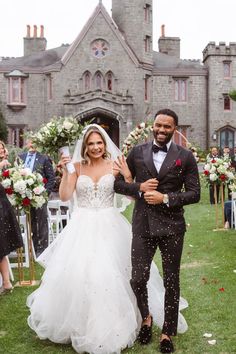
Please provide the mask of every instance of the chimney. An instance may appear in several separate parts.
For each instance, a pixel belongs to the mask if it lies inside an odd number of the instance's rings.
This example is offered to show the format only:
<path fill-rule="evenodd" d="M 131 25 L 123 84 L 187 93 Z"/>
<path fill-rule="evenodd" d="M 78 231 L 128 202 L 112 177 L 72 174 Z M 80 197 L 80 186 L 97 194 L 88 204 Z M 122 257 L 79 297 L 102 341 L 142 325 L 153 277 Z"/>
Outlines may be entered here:
<path fill-rule="evenodd" d="M 40 37 L 37 36 L 37 30 L 38 30 L 36 25 L 33 26 L 33 36 L 32 38 L 30 33 L 31 31 L 30 25 L 27 25 L 27 33 L 25 38 L 24 39 L 24 56 L 27 56 L 38 52 L 45 51 L 46 49 L 47 41 L 45 37 L 44 36 L 44 26 L 41 25 L 40 28 Z"/>
<path fill-rule="evenodd" d="M 180 38 L 176 37 L 166 37 L 165 34 L 165 25 L 162 25 L 161 28 L 161 36 L 158 41 L 158 44 L 159 52 L 162 53 L 178 58 L 180 58 Z"/>
<path fill-rule="evenodd" d="M 165 26 L 164 23 L 161 27 L 161 37 L 165 37 Z"/>
<path fill-rule="evenodd" d="M 38 26 L 34 25 L 34 30 L 33 37 L 36 38 L 37 38 L 37 27 Z"/>
<path fill-rule="evenodd" d="M 27 38 L 31 37 L 30 36 L 30 25 L 27 25 Z"/>
<path fill-rule="evenodd" d="M 40 27 L 40 37 L 43 38 L 44 36 L 44 27 L 42 24 Z"/>

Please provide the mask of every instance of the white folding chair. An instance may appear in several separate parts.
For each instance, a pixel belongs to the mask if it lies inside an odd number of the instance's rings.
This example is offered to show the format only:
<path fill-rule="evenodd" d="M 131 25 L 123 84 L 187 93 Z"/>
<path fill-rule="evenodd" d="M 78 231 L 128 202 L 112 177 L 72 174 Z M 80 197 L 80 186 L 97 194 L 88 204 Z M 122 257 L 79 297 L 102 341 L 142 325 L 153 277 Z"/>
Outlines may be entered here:
<path fill-rule="evenodd" d="M 70 218 L 70 203 L 69 201 L 65 202 L 64 202 L 60 200 L 59 201 L 59 207 L 60 213 L 60 217 L 62 221 L 65 220 L 67 224 Z M 62 212 L 62 208 L 64 207 L 66 208 L 65 213 Z"/>
<path fill-rule="evenodd" d="M 61 218 L 60 208 L 59 204 L 59 200 L 49 200 L 47 206 L 48 215 L 49 235 L 49 244 L 58 236 L 63 227 L 63 224 Z"/>
<path fill-rule="evenodd" d="M 232 228 L 236 229 L 236 192 L 232 192 L 231 197 L 231 228 Z"/>

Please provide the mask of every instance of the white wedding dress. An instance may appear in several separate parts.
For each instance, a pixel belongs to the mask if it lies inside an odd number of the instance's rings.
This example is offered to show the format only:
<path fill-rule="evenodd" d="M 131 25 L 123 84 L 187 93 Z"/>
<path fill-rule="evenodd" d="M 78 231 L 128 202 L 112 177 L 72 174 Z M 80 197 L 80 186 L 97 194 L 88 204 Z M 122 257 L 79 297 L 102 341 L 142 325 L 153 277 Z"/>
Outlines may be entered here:
<path fill-rule="evenodd" d="M 77 179 L 76 192 L 78 206 L 75 207 L 70 221 L 58 237 L 41 255 L 37 260 L 46 268 L 43 275 L 41 285 L 27 298 L 27 304 L 30 309 L 30 315 L 28 321 L 29 326 L 36 332 L 40 339 L 48 339 L 57 343 L 71 343 L 76 352 L 80 353 L 87 352 L 91 354 L 119 354 L 123 348 L 133 345 L 141 324 L 141 317 L 137 306 L 135 297 L 129 283 L 131 272 L 131 226 L 125 218 L 114 205 L 114 195 L 113 186 L 115 177 L 111 174 L 105 174 L 96 185 L 89 176 L 82 175 Z M 156 324 L 161 328 L 163 323 L 164 293 L 163 283 L 157 268 L 153 262 L 149 284 L 149 297 L 150 309 Z M 180 314 L 179 318 L 178 331 L 182 333 L 188 329 L 184 317 Z M 181 298 L 180 309 L 187 307 L 187 302 Z"/>

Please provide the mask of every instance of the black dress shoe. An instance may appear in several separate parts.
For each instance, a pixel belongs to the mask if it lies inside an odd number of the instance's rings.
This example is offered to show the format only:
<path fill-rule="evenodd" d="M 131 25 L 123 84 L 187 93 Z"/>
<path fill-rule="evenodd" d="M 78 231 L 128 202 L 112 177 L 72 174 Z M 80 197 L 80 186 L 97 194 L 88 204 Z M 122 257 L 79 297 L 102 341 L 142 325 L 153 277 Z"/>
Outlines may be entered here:
<path fill-rule="evenodd" d="M 151 324 L 150 326 L 146 325 L 143 325 L 140 330 L 137 338 L 140 344 L 145 345 L 150 343 L 152 336 L 152 329 L 153 319 L 151 316 Z"/>
<path fill-rule="evenodd" d="M 169 340 L 167 339 L 163 339 L 160 343 L 160 352 L 163 353 L 173 353 L 174 351 L 174 347 L 172 342 L 170 338 Z"/>

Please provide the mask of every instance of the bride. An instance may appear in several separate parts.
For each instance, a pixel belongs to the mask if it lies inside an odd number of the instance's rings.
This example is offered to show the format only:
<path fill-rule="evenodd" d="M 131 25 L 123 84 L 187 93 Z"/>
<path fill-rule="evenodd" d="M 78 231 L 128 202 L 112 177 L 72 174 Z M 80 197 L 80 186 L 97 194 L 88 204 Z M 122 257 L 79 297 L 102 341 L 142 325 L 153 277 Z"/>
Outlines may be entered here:
<path fill-rule="evenodd" d="M 63 169 L 63 175 L 59 191 L 62 201 L 73 199 L 74 207 L 70 221 L 57 238 L 38 258 L 39 263 L 45 268 L 41 284 L 27 299 L 27 305 L 31 311 L 28 320 L 29 326 L 35 331 L 40 339 L 48 339 L 56 343 L 71 343 L 76 352 L 81 353 L 86 352 L 92 354 L 119 354 L 123 348 L 133 345 L 139 331 L 142 321 L 130 283 L 131 267 L 131 226 L 125 218 L 114 205 L 114 191 L 113 186 L 116 173 L 122 173 L 127 180 L 129 179 L 127 165 L 119 169 L 114 162 L 121 153 L 103 129 L 95 124 L 86 126 L 82 139 L 77 142 L 73 158 L 75 173 L 68 174 L 66 164 L 70 162 L 70 158 L 62 155 L 61 162 Z M 149 303 L 154 322 L 161 328 L 164 316 L 164 289 L 162 279 L 155 264 L 153 262 L 149 284 Z M 187 330 L 187 325 L 183 316 L 179 314 L 178 332 L 182 333 Z M 181 298 L 180 305 L 180 310 L 187 307 L 187 302 Z"/>

